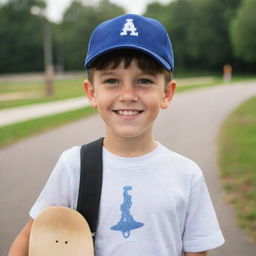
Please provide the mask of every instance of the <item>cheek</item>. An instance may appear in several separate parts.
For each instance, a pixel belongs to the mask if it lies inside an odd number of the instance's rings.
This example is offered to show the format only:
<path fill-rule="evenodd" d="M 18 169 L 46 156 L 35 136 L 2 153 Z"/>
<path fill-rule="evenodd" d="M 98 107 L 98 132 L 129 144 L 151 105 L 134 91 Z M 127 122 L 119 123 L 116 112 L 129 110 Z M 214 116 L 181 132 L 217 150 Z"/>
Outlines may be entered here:
<path fill-rule="evenodd" d="M 159 94 L 148 95 L 144 95 L 143 98 L 142 98 L 145 103 L 146 104 L 150 107 L 152 108 L 159 109 L 161 107 L 163 100 L 163 96 Z"/>
<path fill-rule="evenodd" d="M 147 98 L 147 102 L 145 101 L 143 102 L 145 106 L 150 119 L 155 120 L 157 117 L 161 108 L 161 104 L 159 96 L 155 95 L 157 96 L 152 96 Z"/>
<path fill-rule="evenodd" d="M 100 110 L 106 110 L 110 108 L 113 100 L 112 101 L 111 95 L 107 95 L 106 93 L 102 94 L 103 93 L 98 93 L 97 95 L 96 93 L 95 101 L 97 105 L 97 108 Z"/>

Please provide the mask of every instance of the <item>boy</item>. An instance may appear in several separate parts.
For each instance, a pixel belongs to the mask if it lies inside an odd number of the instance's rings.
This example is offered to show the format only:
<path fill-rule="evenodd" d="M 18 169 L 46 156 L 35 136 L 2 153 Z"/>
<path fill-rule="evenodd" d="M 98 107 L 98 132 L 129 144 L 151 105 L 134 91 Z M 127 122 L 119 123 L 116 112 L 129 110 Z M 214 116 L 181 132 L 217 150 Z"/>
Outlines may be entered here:
<path fill-rule="evenodd" d="M 154 256 L 179 256 L 183 253 L 187 256 L 206 255 L 206 251 L 221 246 L 224 242 L 201 170 L 194 162 L 166 148 L 152 138 L 153 125 L 160 109 L 167 109 L 174 93 L 176 84 L 171 77 L 174 67 L 172 47 L 170 40 L 163 26 L 156 20 L 137 15 L 128 14 L 113 19 L 100 24 L 92 34 L 85 63 L 89 80 L 84 82 L 85 91 L 93 107 L 97 108 L 105 123 L 106 131 L 103 150 L 103 182 L 97 231 L 95 237 L 95 256 L 143 255 Z M 27 255 L 28 239 L 32 221 L 44 208 L 54 205 L 61 205 L 76 209 L 80 174 L 80 147 L 73 147 L 62 154 L 45 187 L 29 213 L 32 218 L 13 244 L 9 255 Z"/>

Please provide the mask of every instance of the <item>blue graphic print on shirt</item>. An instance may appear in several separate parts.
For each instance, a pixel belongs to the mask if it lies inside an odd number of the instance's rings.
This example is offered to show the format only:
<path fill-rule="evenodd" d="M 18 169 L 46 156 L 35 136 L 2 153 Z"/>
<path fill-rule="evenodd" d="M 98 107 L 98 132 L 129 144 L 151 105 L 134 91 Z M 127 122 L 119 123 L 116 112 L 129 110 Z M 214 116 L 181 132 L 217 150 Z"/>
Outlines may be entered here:
<path fill-rule="evenodd" d="M 124 238 L 128 238 L 130 236 L 130 232 L 131 230 L 139 228 L 143 226 L 144 224 L 140 222 L 135 221 L 133 217 L 130 213 L 130 209 L 132 205 L 132 196 L 128 194 L 128 191 L 132 190 L 132 186 L 124 186 L 123 189 L 123 196 L 124 200 L 120 207 L 121 213 L 121 218 L 119 222 L 115 225 L 111 227 L 111 230 L 121 231 L 123 235 Z"/>

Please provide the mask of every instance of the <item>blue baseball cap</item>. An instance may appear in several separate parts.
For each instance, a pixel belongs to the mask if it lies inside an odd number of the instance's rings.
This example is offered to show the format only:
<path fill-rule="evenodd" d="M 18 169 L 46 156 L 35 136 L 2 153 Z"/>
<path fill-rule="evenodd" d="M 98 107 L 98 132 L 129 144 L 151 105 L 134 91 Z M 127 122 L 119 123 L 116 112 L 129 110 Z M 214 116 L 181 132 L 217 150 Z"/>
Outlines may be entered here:
<path fill-rule="evenodd" d="M 98 25 L 93 32 L 89 41 L 88 50 L 84 66 L 86 69 L 90 69 L 90 64 L 98 57 L 113 50 L 124 49 L 134 49 L 145 53 L 149 55 L 163 66 L 166 70 L 174 71 L 174 59 L 172 45 L 171 41 L 163 25 L 155 19 L 133 14 L 126 14 L 106 21 Z"/>

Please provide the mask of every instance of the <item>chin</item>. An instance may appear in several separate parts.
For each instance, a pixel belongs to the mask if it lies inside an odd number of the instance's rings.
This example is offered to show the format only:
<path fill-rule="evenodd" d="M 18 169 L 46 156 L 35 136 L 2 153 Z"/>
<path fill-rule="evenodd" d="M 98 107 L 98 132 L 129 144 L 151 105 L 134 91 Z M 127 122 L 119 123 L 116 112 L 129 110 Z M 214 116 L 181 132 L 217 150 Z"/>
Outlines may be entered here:
<path fill-rule="evenodd" d="M 115 133 L 120 137 L 127 138 L 135 138 L 144 137 L 147 133 L 147 131 L 132 131 L 126 130 L 128 131 L 119 131 Z"/>
<path fill-rule="evenodd" d="M 123 132 L 125 133 L 116 133 L 117 136 L 123 138 L 135 138 L 139 136 L 139 134 L 136 134 L 128 132 Z"/>
<path fill-rule="evenodd" d="M 151 134 L 152 132 L 152 125 L 150 125 L 142 127 L 135 127 L 129 126 L 131 127 L 119 125 L 119 127 L 107 126 L 107 132 L 110 136 L 122 138 L 138 138 L 147 136 Z"/>

